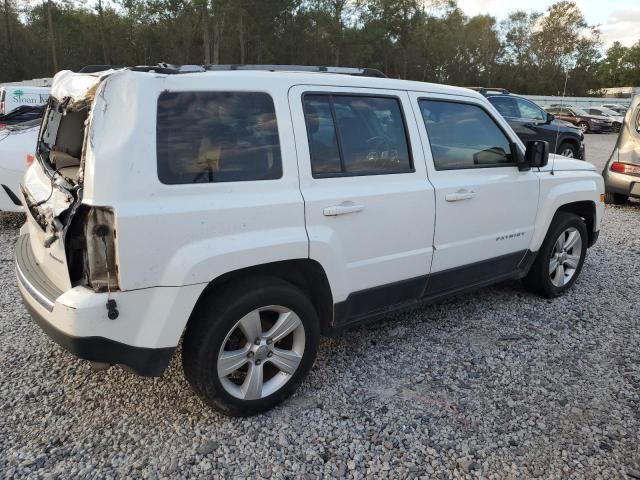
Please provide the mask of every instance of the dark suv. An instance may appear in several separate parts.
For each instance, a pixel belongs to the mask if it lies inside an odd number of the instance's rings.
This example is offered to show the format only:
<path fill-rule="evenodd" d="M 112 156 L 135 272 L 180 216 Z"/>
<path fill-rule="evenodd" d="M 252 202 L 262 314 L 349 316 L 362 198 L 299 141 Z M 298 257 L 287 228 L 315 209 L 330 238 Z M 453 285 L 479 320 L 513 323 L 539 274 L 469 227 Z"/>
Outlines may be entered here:
<path fill-rule="evenodd" d="M 572 126 L 554 119 L 554 115 L 549 114 L 537 105 L 529 100 L 511 93 L 504 89 L 473 88 L 485 96 L 490 102 L 506 120 L 520 138 L 525 144 L 530 140 L 544 140 L 548 142 L 550 151 L 571 158 L 585 159 L 584 136 L 580 130 Z"/>
<path fill-rule="evenodd" d="M 599 133 L 610 132 L 614 130 L 612 119 L 609 117 L 591 114 L 581 109 L 571 106 L 563 106 L 553 105 L 545 110 L 552 114 L 557 118 L 575 125 L 584 133 Z"/>

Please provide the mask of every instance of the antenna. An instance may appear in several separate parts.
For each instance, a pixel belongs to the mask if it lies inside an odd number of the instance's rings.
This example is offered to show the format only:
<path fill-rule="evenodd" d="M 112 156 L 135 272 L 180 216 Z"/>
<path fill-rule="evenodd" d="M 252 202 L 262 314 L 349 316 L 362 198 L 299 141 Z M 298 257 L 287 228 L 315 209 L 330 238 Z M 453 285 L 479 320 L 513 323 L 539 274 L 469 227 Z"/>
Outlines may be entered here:
<path fill-rule="evenodd" d="M 569 73 L 567 68 L 565 71 L 565 78 L 563 92 L 561 102 L 561 109 L 564 108 L 564 103 L 565 99 Z M 558 122 L 557 127 L 555 144 L 556 150 L 557 148 L 560 128 L 560 124 Z M 552 158 L 551 171 L 551 175 L 554 175 L 555 153 Z"/>

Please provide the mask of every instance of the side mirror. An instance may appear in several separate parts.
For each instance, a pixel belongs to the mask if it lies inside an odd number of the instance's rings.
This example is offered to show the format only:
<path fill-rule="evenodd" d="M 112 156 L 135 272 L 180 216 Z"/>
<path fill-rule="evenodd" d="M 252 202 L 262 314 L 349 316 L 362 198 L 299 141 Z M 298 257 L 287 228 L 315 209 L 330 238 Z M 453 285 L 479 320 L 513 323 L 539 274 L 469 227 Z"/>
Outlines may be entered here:
<path fill-rule="evenodd" d="M 548 164 L 549 152 L 549 144 L 547 141 L 537 140 L 531 140 L 527 142 L 525 156 L 525 164 L 529 167 L 533 167 L 542 168 Z"/>
<path fill-rule="evenodd" d="M 555 115 L 548 113 L 547 114 L 546 123 L 549 124 L 551 124 L 555 118 Z"/>

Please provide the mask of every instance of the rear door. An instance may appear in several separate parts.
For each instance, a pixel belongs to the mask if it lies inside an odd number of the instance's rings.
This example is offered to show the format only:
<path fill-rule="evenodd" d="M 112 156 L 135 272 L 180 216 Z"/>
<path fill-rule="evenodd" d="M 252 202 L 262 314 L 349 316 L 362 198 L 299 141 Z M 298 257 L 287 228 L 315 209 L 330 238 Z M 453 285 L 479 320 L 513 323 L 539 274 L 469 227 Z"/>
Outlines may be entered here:
<path fill-rule="evenodd" d="M 533 171 L 520 172 L 511 154 L 511 145 L 517 141 L 503 119 L 494 116 L 482 101 L 473 97 L 456 97 L 431 94 L 412 93 L 413 104 L 424 144 L 429 177 L 435 188 L 436 208 L 436 221 L 433 262 L 427 292 L 431 296 L 508 277 L 516 272 L 524 259 L 533 235 L 539 194 L 538 178 Z"/>
<path fill-rule="evenodd" d="M 422 150 L 407 93 L 382 90 L 317 86 L 296 86 L 291 89 L 289 96 L 297 148 L 301 190 L 304 198 L 306 224 L 310 242 L 310 257 L 323 265 L 330 280 L 336 308 L 336 322 L 347 322 L 417 298 L 423 293 L 431 261 L 434 229 L 434 191 L 427 178 Z"/>

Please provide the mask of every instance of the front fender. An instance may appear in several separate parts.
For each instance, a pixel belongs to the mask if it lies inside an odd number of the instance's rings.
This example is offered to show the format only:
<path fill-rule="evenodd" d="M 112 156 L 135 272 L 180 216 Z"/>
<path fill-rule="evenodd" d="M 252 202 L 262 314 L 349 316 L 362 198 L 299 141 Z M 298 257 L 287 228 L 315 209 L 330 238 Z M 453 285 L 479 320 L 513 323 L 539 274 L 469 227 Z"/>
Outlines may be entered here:
<path fill-rule="evenodd" d="M 588 171 L 555 171 L 553 176 L 546 172 L 539 173 L 541 190 L 534 234 L 530 246 L 530 250 L 535 252 L 539 250 L 541 246 L 557 211 L 562 207 L 571 203 L 588 201 L 594 203 L 596 214 L 594 220 L 593 231 L 599 231 L 604 210 L 604 206 L 600 200 L 600 195 L 604 193 L 604 181 L 602 177 L 594 172 Z"/>

